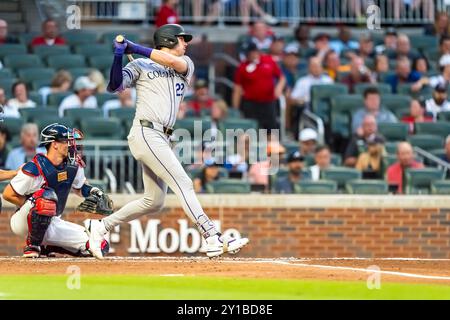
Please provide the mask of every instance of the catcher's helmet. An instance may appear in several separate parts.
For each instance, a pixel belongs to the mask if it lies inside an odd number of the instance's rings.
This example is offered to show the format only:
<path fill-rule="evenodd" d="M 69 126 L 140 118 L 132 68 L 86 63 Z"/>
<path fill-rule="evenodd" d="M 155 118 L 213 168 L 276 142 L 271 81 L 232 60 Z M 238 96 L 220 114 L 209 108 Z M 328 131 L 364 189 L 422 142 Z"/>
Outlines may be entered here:
<path fill-rule="evenodd" d="M 186 42 L 190 42 L 193 37 L 191 34 L 187 34 L 182 26 L 177 24 L 166 24 L 157 29 L 154 34 L 154 45 L 158 50 L 162 47 L 166 47 L 170 49 L 174 48 L 178 42 L 178 37 L 183 37 Z"/>

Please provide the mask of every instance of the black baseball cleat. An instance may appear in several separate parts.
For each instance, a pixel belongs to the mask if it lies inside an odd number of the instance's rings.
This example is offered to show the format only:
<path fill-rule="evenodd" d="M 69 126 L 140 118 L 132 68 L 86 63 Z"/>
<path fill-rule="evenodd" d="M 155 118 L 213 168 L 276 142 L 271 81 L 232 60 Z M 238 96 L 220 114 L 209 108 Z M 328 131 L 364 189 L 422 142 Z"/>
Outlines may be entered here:
<path fill-rule="evenodd" d="M 56 256 L 56 252 L 54 251 L 52 246 L 41 246 L 40 249 L 40 256 L 46 256 L 48 258 L 55 258 Z"/>
<path fill-rule="evenodd" d="M 39 246 L 29 245 L 27 245 L 24 249 L 22 258 L 23 257 L 26 258 L 39 258 L 41 253 L 41 250 Z"/>

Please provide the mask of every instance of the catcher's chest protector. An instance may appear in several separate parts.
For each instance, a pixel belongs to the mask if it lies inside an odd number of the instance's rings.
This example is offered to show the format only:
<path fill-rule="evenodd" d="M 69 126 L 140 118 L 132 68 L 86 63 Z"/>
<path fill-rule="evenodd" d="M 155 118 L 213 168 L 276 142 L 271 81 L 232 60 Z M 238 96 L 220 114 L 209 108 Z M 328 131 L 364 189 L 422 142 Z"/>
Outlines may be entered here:
<path fill-rule="evenodd" d="M 71 190 L 72 185 L 77 173 L 78 166 L 74 165 L 70 165 L 66 163 L 61 164 L 59 167 L 55 167 L 46 156 L 41 154 L 37 154 L 34 158 L 33 161 L 37 166 L 40 172 L 44 176 L 46 183 L 46 185 L 54 190 L 58 197 L 57 210 L 57 216 L 62 214 L 66 204 L 68 196 Z"/>

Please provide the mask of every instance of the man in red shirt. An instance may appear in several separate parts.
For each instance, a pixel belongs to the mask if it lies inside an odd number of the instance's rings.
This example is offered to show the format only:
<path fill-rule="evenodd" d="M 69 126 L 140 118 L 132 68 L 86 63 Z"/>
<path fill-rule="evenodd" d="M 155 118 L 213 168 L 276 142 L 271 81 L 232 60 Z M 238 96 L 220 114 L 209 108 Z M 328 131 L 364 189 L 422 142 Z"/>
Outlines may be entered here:
<path fill-rule="evenodd" d="M 58 27 L 56 21 L 55 21 L 51 19 L 46 19 L 42 24 L 42 35 L 34 38 L 31 43 L 31 46 L 46 45 L 50 46 L 55 45 L 65 45 L 66 43 L 67 42 L 63 38 L 58 35 Z"/>
<path fill-rule="evenodd" d="M 235 75 L 235 83 L 232 96 L 232 103 L 234 108 L 240 108 L 246 118 L 256 119 L 259 123 L 259 127 L 268 130 L 278 128 L 276 117 L 276 101 L 282 94 L 286 82 L 285 78 L 277 64 L 270 55 L 266 55 L 261 53 L 254 42 L 250 41 L 244 44 L 244 51 L 246 55 L 246 60 L 239 65 Z"/>
<path fill-rule="evenodd" d="M 189 109 L 193 110 L 196 116 L 200 116 L 202 110 L 211 110 L 213 104 L 215 100 L 209 93 L 208 84 L 204 79 L 200 79 L 195 82 L 194 87 L 194 96 L 190 99 L 186 99 L 187 105 Z"/>
<path fill-rule="evenodd" d="M 413 134 L 415 130 L 415 123 L 426 122 L 433 122 L 433 117 L 426 115 L 426 111 L 425 107 L 422 103 L 415 99 L 413 99 L 410 104 L 410 111 L 409 115 L 402 117 L 401 121 L 408 124 L 409 126 L 409 134 Z"/>
<path fill-rule="evenodd" d="M 390 166 L 389 167 L 386 172 L 387 178 L 389 184 L 398 186 L 397 194 L 401 194 L 404 193 L 404 189 L 405 183 L 404 184 L 405 176 L 405 169 L 419 169 L 424 167 L 423 164 L 414 160 L 414 154 L 412 146 L 409 142 L 400 142 L 397 147 L 397 157 L 398 161 Z"/>
<path fill-rule="evenodd" d="M 175 9 L 178 3 L 178 0 L 164 0 L 163 3 L 155 17 L 155 24 L 158 28 L 163 25 L 168 24 L 178 24 L 179 22 L 179 18 L 177 13 Z"/>

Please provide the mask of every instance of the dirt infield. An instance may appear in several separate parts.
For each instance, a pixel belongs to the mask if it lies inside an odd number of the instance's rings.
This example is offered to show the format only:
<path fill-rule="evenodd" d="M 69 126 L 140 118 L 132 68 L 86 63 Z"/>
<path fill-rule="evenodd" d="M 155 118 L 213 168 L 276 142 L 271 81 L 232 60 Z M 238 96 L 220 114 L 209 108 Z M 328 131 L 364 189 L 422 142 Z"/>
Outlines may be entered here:
<path fill-rule="evenodd" d="M 439 260 L 409 259 L 237 259 L 223 258 L 215 260 L 211 260 L 204 258 L 109 258 L 103 261 L 98 261 L 91 258 L 78 259 L 70 258 L 46 258 L 30 260 L 16 257 L 10 258 L 0 258 L 0 275 L 30 275 L 65 274 L 68 267 L 74 265 L 78 266 L 83 274 L 100 275 L 138 275 L 183 276 L 211 276 L 241 278 L 285 279 L 365 281 L 370 271 L 366 269 L 371 266 L 377 266 L 384 281 L 414 283 L 430 283 L 450 286 L 450 260 L 446 259 Z"/>

